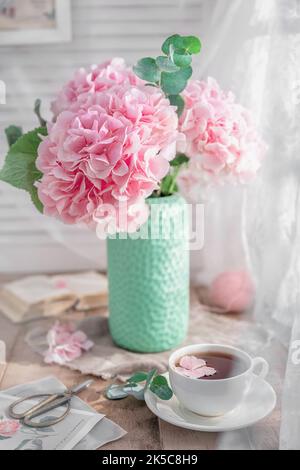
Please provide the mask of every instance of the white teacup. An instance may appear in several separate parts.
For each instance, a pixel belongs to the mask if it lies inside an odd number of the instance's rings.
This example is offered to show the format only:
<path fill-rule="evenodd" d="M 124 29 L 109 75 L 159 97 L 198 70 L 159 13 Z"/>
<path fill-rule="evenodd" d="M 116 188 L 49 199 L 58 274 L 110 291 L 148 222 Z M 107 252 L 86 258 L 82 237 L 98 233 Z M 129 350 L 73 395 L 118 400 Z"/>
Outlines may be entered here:
<path fill-rule="evenodd" d="M 225 345 L 217 344 L 198 344 L 184 347 L 176 351 L 170 356 L 169 363 L 169 374 L 171 386 L 175 395 L 184 407 L 193 412 L 206 416 L 213 417 L 220 416 L 231 411 L 239 405 L 247 392 L 254 377 L 265 378 L 269 370 L 269 366 L 265 359 L 260 357 L 252 358 L 245 352 L 237 348 Z M 176 371 L 176 365 L 182 356 L 197 354 L 200 358 L 202 353 L 207 353 L 218 352 L 222 354 L 228 354 L 238 358 L 245 363 L 245 370 L 241 373 L 237 375 L 223 379 L 198 379 L 187 377 Z M 255 374 L 254 369 L 260 365 L 260 372 Z"/>

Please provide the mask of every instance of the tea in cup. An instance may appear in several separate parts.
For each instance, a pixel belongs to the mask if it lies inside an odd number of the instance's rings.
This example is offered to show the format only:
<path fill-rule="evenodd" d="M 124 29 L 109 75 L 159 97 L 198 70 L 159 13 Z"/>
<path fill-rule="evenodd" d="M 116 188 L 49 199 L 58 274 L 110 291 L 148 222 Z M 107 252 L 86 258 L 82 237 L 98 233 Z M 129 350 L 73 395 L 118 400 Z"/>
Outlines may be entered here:
<path fill-rule="evenodd" d="M 169 374 L 171 386 L 175 395 L 184 407 L 193 412 L 206 416 L 216 417 L 231 411 L 240 405 L 249 389 L 253 379 L 258 376 L 263 378 L 267 375 L 269 368 L 268 363 L 261 357 L 253 358 L 247 353 L 235 347 L 218 344 L 197 344 L 179 349 L 170 356 L 169 363 Z M 256 375 L 255 370 L 260 366 L 260 372 Z"/>

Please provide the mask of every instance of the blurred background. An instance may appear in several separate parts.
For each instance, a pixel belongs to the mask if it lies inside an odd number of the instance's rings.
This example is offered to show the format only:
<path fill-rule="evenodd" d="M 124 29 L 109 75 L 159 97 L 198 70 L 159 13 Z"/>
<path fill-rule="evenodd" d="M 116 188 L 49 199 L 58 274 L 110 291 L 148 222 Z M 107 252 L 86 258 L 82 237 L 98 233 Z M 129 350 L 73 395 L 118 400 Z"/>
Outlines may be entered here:
<path fill-rule="evenodd" d="M 17 124 L 28 130 L 38 123 L 32 111 L 35 98 L 41 98 L 45 117 L 50 118 L 49 105 L 55 94 L 80 66 L 86 67 L 116 56 L 124 57 L 128 64 L 134 64 L 139 58 L 157 53 L 164 38 L 176 32 L 203 36 L 209 12 L 213 6 L 214 0 L 75 0 L 65 2 L 60 0 L 57 5 L 66 4 L 63 21 L 63 29 L 67 28 L 69 16 L 72 30 L 71 40 L 41 44 L 48 29 L 41 30 L 38 38 L 31 40 L 32 44 L 24 45 L 27 40 L 25 34 L 19 43 L 12 46 L 5 45 L 10 39 L 0 34 L 0 79 L 6 83 L 6 105 L 0 105 L 0 164 L 2 164 L 7 147 L 3 131 L 9 124 Z M 72 227 L 62 226 L 58 221 L 46 220 L 36 212 L 26 195 L 0 183 L 0 272 L 14 272 L 53 271 L 89 268 L 105 268 L 105 244 L 99 241 L 94 234 Z M 15 2 L 3 1 L 2 7 L 6 7 L 9 16 L 9 6 L 20 5 L 24 14 L 26 3 L 29 19 L 33 14 L 30 8 L 37 3 L 30 0 Z"/>

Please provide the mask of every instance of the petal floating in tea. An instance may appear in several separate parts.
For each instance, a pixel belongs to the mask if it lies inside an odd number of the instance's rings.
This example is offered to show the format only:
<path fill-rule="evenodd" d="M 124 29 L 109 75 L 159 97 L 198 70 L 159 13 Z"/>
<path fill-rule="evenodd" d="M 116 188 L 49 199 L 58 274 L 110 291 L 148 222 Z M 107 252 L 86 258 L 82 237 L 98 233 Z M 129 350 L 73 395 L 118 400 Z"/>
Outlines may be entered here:
<path fill-rule="evenodd" d="M 186 356 L 182 357 L 179 363 L 181 367 L 185 369 L 192 370 L 200 368 L 204 366 L 206 366 L 206 361 L 203 360 L 194 356 Z"/>
<path fill-rule="evenodd" d="M 176 367 L 176 371 L 182 375 L 183 375 L 190 378 L 201 378 L 214 375 L 217 371 L 213 368 L 211 367 L 203 366 L 197 369 L 191 370 L 181 367 Z"/>

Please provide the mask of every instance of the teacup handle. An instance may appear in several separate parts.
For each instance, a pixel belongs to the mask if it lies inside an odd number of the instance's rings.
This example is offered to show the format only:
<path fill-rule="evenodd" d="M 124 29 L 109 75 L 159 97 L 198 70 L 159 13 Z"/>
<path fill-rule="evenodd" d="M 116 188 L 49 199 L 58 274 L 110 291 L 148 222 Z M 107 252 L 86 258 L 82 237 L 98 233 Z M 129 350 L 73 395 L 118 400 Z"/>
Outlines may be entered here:
<path fill-rule="evenodd" d="M 269 365 L 267 361 L 263 358 L 261 357 L 257 357 L 253 359 L 252 364 L 252 372 L 257 376 L 263 379 L 266 377 L 269 371 Z M 255 373 L 255 368 L 260 366 L 260 371 L 257 373 Z"/>

